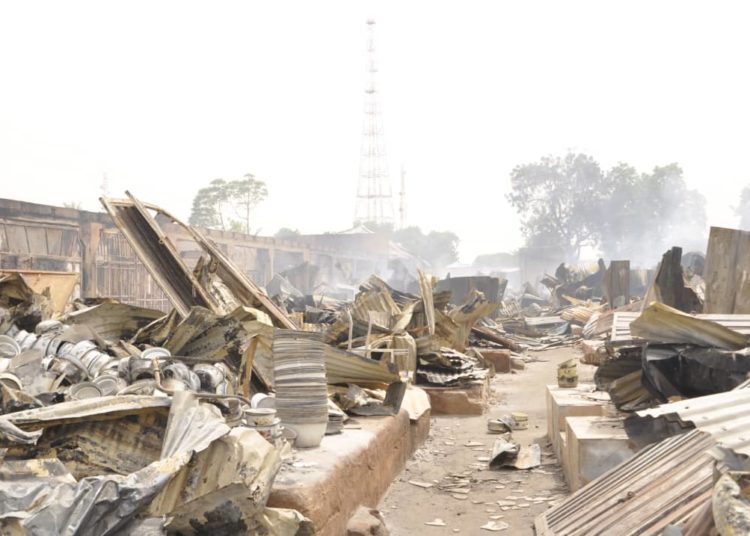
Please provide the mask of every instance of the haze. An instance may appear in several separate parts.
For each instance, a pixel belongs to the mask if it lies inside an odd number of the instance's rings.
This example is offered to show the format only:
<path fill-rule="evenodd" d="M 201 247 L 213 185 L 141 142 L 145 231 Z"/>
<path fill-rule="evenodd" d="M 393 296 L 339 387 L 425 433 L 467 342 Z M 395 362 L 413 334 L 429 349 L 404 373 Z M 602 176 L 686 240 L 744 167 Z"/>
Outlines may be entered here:
<path fill-rule="evenodd" d="M 750 179 L 745 160 L 750 121 L 747 22 L 750 9 L 742 2 L 522 2 L 381 2 L 370 4 L 343 2 L 228 2 L 199 4 L 183 2 L 5 2 L 0 8 L 0 197 L 57 205 L 79 200 L 86 209 L 97 210 L 103 172 L 108 175 L 110 195 L 121 196 L 126 189 L 186 219 L 196 190 L 215 178 L 235 179 L 249 172 L 268 183 L 269 197 L 257 210 L 253 226 L 265 235 L 283 226 L 314 233 L 351 227 L 357 183 L 365 75 L 365 19 L 376 18 L 384 124 L 394 191 L 398 191 L 398 169 L 406 166 L 409 222 L 428 230 L 452 230 L 460 236 L 462 261 L 470 262 L 476 254 L 510 250 L 523 245 L 515 213 L 505 199 L 513 166 L 571 149 L 593 155 L 605 168 L 624 160 L 644 171 L 660 164 L 679 162 L 689 185 L 705 194 L 710 225 L 737 226 L 733 204 Z"/>

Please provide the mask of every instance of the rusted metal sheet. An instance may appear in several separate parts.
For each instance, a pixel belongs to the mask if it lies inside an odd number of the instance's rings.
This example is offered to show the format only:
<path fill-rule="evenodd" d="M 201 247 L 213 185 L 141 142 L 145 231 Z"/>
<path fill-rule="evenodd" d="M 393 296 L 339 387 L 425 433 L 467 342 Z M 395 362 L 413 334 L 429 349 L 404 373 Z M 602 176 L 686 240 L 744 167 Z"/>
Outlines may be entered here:
<path fill-rule="evenodd" d="M 33 450 L 34 456 L 38 459 L 56 458 L 62 461 L 76 480 L 104 474 L 117 474 L 126 475 L 137 471 L 159 459 L 169 408 L 165 407 L 157 407 L 150 410 L 99 421 L 83 421 L 44 427 L 45 431 L 36 444 Z M 27 446 L 17 446 L 8 449 L 8 457 L 26 457 L 28 450 Z"/>
<path fill-rule="evenodd" d="M 171 404 L 171 399 L 159 396 L 131 395 L 111 396 L 65 402 L 46 407 L 7 414 L 0 416 L 0 421 L 6 421 L 26 430 L 35 430 L 50 426 L 80 422 L 84 421 L 88 422 L 113 419 L 128 415 L 135 415 L 142 412 L 150 412 L 160 408 L 169 408 Z"/>
<path fill-rule="evenodd" d="M 164 316 L 163 312 L 114 302 L 104 302 L 68 314 L 63 320 L 68 324 L 89 326 L 98 335 L 113 344 L 122 339 L 130 339 L 139 329 Z"/>
<path fill-rule="evenodd" d="M 669 525 L 684 519 L 711 496 L 712 488 L 713 458 L 707 453 L 716 443 L 710 435 L 699 431 L 691 432 L 667 439 L 642 451 L 585 486 L 535 519 L 536 535 L 540 536 L 645 535 L 658 535 Z"/>
<path fill-rule="evenodd" d="M 62 314 L 74 290 L 79 278 L 79 274 L 72 272 L 58 272 L 34 270 L 17 270 L 1 269 L 0 275 L 7 274 L 18 274 L 31 289 L 38 294 L 49 295 L 53 314 Z"/>
<path fill-rule="evenodd" d="M 202 452 L 231 431 L 215 407 L 199 403 L 195 396 L 184 391 L 173 398 L 164 438 L 160 459 L 127 476 L 104 474 L 75 481 L 61 480 L 54 482 L 32 478 L 23 483 L 0 481 L 0 517 L 6 530 L 9 526 L 19 534 L 65 534 L 96 535 L 113 534 L 145 509 L 166 485 L 191 459 L 194 454 Z M 67 404 L 65 413 L 68 418 L 80 418 L 95 414 L 99 417 L 124 403 L 141 409 L 150 397 L 105 404 L 105 409 L 91 407 L 91 404 Z M 62 404 L 52 408 L 41 408 L 27 413 L 27 418 L 39 422 L 33 415 L 58 413 Z M 99 403 L 101 399 L 82 402 Z M 248 466 L 245 471 L 255 472 Z M 225 459 L 213 461 L 218 464 Z"/>

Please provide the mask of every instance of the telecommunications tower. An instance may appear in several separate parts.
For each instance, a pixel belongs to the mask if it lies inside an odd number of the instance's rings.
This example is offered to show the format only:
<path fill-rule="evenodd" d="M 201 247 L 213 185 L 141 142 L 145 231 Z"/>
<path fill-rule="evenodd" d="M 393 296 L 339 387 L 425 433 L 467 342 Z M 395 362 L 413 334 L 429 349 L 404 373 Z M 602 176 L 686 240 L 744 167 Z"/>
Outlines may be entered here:
<path fill-rule="evenodd" d="M 368 33 L 367 48 L 367 69 L 368 79 L 365 90 L 364 118 L 360 165 L 355 214 L 355 223 L 373 222 L 379 224 L 394 223 L 394 209 L 384 139 L 383 126 L 376 80 L 377 68 L 375 50 L 375 20 L 369 19 L 366 24 Z"/>

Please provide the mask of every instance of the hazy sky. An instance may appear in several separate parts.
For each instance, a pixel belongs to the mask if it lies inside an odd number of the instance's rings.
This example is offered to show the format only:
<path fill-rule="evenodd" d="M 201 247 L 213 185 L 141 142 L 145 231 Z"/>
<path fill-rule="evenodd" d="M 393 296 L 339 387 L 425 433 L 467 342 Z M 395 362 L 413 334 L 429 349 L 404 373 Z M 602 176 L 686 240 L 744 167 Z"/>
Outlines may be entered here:
<path fill-rule="evenodd" d="M 733 206 L 743 185 L 750 182 L 746 155 L 750 125 L 749 4 L 745 2 L 594 2 L 405 1 L 368 4 L 349 1 L 333 2 L 4 2 L 0 4 L 0 197 L 55 204 L 76 200 L 97 211 L 102 173 L 107 172 L 111 195 L 121 195 L 126 189 L 187 219 L 194 192 L 214 178 L 238 178 L 248 171 L 267 182 L 270 197 L 257 211 L 254 225 L 267 235 L 286 225 L 307 232 L 345 229 L 352 224 L 358 170 L 365 80 L 366 18 L 376 18 L 384 124 L 394 191 L 398 191 L 398 169 L 403 162 L 407 170 L 409 222 L 427 229 L 454 230 L 462 238 L 462 260 L 469 261 L 477 254 L 513 249 L 522 243 L 515 215 L 504 199 L 513 166 L 570 149 L 591 153 L 605 168 L 622 160 L 644 170 L 675 161 L 683 165 L 687 182 L 707 196 L 710 224 L 736 226 Z"/>

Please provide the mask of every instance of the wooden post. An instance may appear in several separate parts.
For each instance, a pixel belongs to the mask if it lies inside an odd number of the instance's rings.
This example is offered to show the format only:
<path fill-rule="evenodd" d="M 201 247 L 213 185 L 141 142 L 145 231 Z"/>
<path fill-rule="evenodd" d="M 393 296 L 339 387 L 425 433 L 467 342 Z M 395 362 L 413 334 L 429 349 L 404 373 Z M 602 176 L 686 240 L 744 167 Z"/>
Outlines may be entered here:
<path fill-rule="evenodd" d="M 750 232 L 732 229 L 711 227 L 704 271 L 704 277 L 706 285 L 704 309 L 704 313 L 715 314 L 750 314 L 750 286 L 748 272 L 750 272 Z"/>
<path fill-rule="evenodd" d="M 102 226 L 101 224 L 89 221 L 81 221 L 79 227 L 79 236 L 81 256 L 81 296 L 87 298 L 98 296 L 98 289 L 96 263 L 96 259 Z"/>
<path fill-rule="evenodd" d="M 605 275 L 603 285 L 605 295 L 609 304 L 612 309 L 630 303 L 630 264 L 629 260 L 617 261 L 612 260 Z"/>
<path fill-rule="evenodd" d="M 258 343 L 258 337 L 254 336 L 248 348 L 245 353 L 245 358 L 242 364 L 240 387 L 240 394 L 249 399 L 251 395 L 250 389 L 252 374 L 254 358 Z"/>

